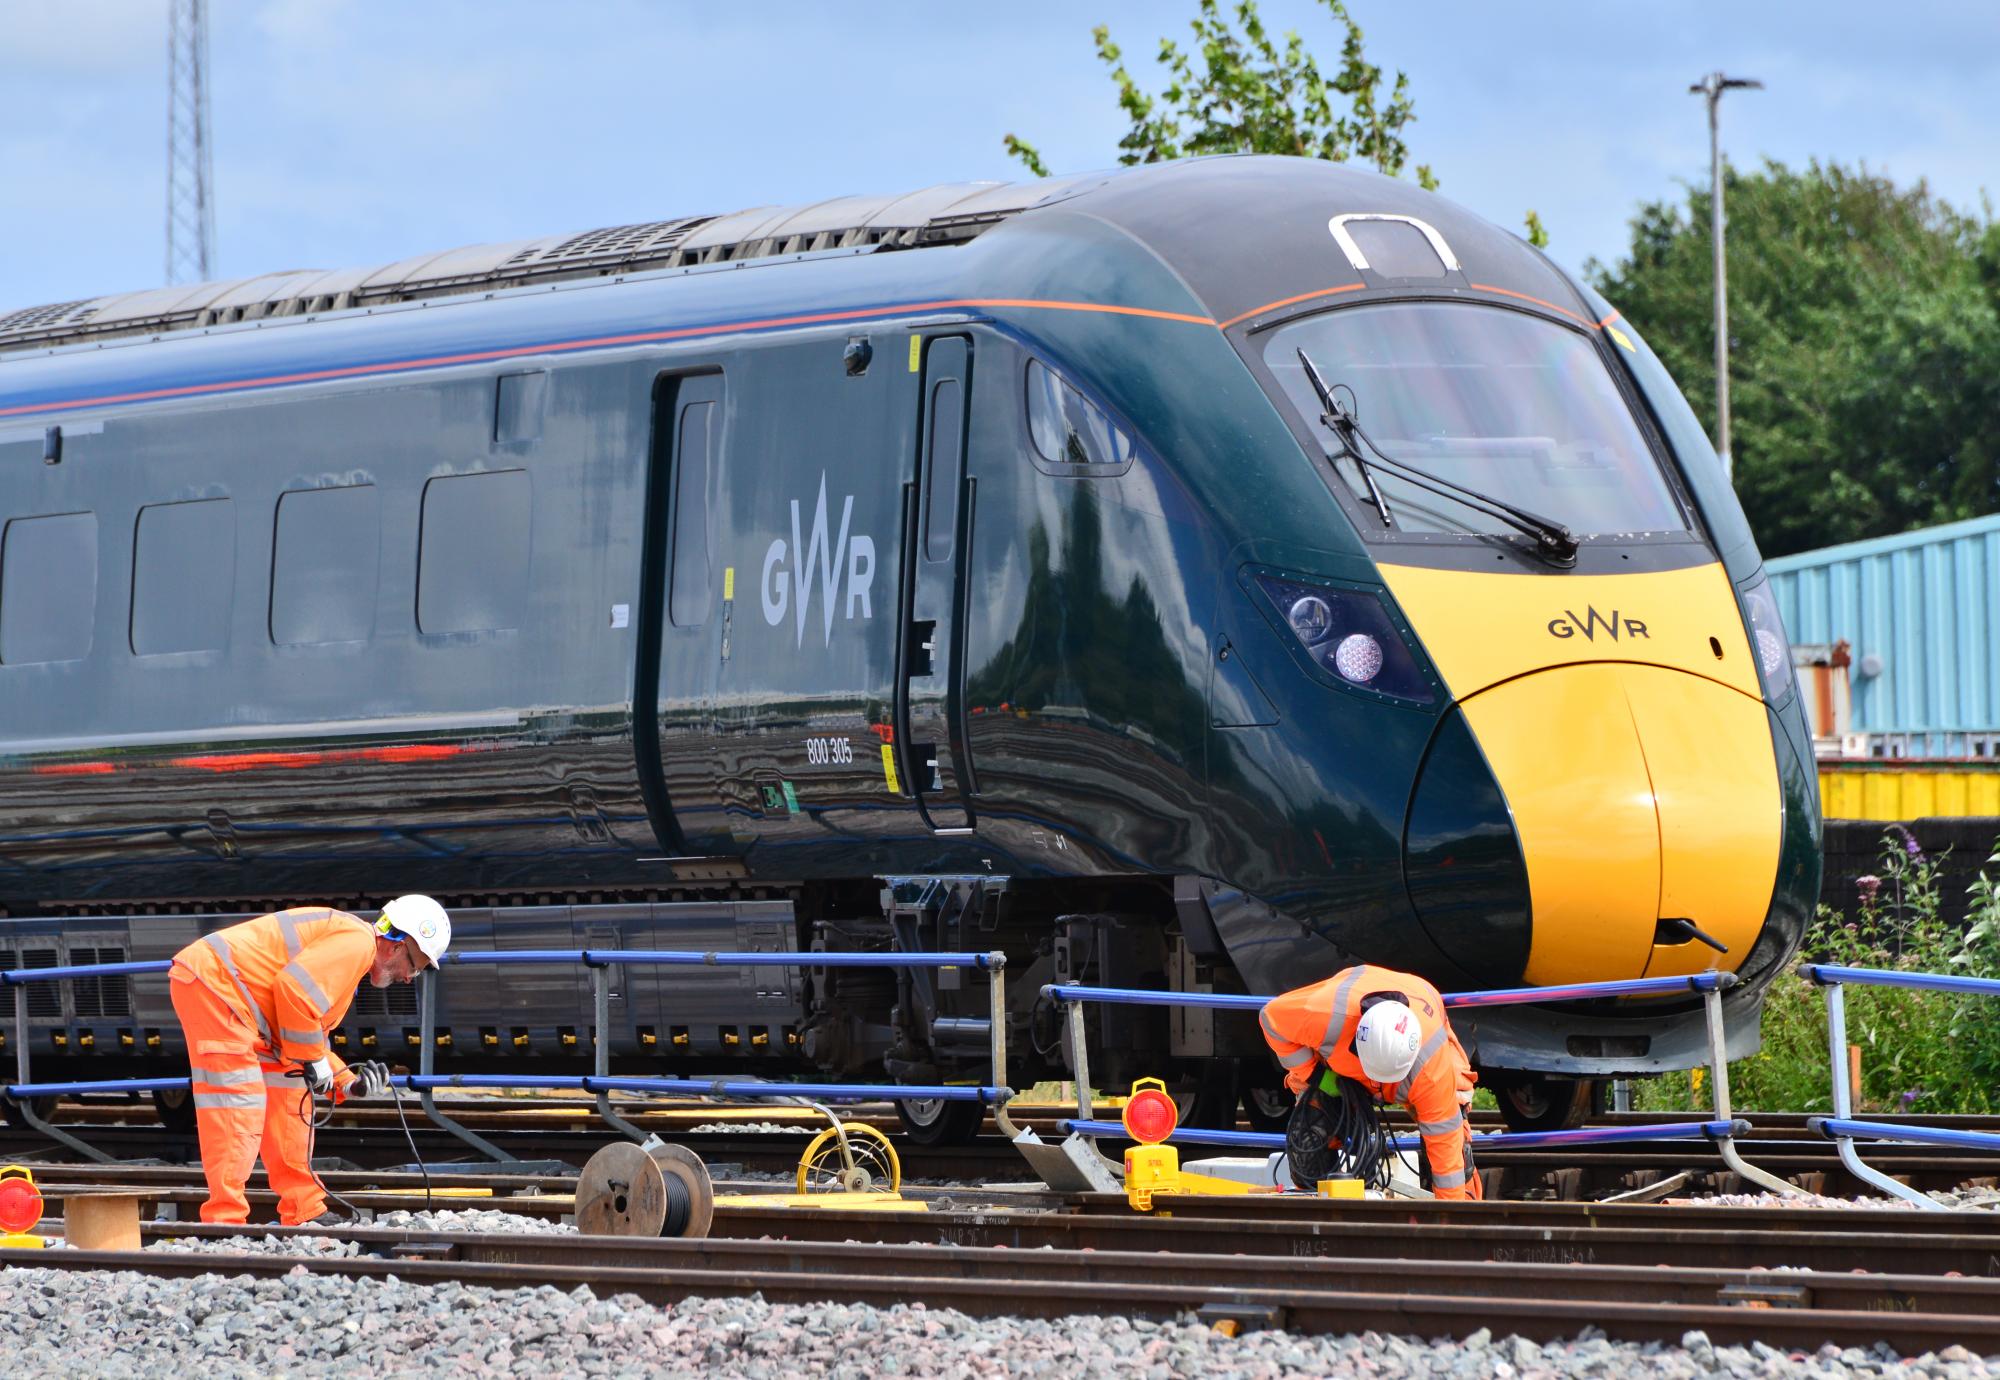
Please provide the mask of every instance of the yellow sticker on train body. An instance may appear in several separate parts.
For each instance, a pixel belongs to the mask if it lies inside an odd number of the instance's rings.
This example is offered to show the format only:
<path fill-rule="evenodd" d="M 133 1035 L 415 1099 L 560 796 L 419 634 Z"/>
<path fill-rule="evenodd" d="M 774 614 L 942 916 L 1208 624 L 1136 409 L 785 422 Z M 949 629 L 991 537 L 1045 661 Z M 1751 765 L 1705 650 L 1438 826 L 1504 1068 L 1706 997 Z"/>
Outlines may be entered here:
<path fill-rule="evenodd" d="M 899 781 L 894 758 L 894 750 L 891 744 L 883 743 L 880 748 L 886 784 L 892 794 L 901 794 Z"/>
<path fill-rule="evenodd" d="M 1782 836 L 1782 805 L 1768 718 L 1734 592 L 1719 564 L 1687 570 L 1607 576 L 1538 577 L 1383 565 L 1386 582 L 1463 713 L 1507 802 L 1528 872 L 1533 931 L 1523 980 L 1535 985 L 1735 969 L 1748 954 L 1770 905 Z M 1661 944 L 1660 921 L 1687 918 L 1729 947 L 1724 955 L 1693 939 Z"/>

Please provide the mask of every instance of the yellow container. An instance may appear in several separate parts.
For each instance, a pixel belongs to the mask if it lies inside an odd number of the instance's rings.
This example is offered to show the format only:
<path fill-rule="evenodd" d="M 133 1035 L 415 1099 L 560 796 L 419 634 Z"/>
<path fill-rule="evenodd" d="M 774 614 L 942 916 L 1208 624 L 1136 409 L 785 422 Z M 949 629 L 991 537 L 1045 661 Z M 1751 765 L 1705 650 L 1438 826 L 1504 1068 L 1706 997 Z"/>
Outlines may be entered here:
<path fill-rule="evenodd" d="M 1363 1180 L 1356 1178 L 1340 1178 L 1317 1181 L 1316 1190 L 1320 1196 L 1336 1199 L 1363 1199 L 1365 1195 Z"/>

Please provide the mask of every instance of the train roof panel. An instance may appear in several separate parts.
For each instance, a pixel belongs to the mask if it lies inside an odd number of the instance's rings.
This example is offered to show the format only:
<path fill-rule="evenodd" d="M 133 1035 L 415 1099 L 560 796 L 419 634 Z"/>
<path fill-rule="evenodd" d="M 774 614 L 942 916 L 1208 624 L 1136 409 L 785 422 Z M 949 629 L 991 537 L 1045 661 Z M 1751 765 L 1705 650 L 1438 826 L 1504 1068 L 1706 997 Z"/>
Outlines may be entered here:
<path fill-rule="evenodd" d="M 1524 242 L 1443 198 L 1396 179 L 1318 160 L 1262 156 L 1226 156 L 1017 183 L 955 182 L 892 196 L 845 196 L 790 206 L 765 206 L 717 216 L 691 216 L 418 254 L 384 265 L 333 270 L 293 270 L 228 281 L 157 288 L 0 314 L 0 350 L 47 348 L 541 284 L 838 249 L 916 249 L 962 243 L 1031 211 L 1065 202 L 1122 230 L 1172 268 L 1219 321 L 1234 324 L 1267 307 L 1333 288 L 1394 286 L 1352 267 L 1329 226 L 1333 217 L 1354 214 L 1416 218 L 1440 234 L 1459 267 L 1438 289 L 1493 288 L 1576 316 L 1587 310 L 1559 273 Z"/>

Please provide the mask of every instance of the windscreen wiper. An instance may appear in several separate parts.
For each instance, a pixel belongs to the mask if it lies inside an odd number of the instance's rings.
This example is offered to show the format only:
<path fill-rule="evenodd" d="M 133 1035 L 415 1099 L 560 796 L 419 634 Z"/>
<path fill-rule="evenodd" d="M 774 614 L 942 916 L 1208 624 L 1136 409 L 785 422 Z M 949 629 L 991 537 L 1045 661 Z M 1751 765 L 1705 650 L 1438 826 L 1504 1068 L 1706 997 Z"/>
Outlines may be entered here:
<path fill-rule="evenodd" d="M 1355 460 L 1385 525 L 1393 525 L 1387 505 L 1371 474 L 1376 467 L 1414 486 L 1482 512 L 1536 541 L 1536 553 L 1557 566 L 1573 565 L 1580 544 L 1566 525 L 1386 454 L 1360 427 L 1353 407 L 1341 403 L 1302 347 L 1297 355 L 1324 409 L 1320 420 L 1340 440 L 1343 450 Z M 1373 455 L 1373 459 L 1355 444 L 1357 438 Z"/>

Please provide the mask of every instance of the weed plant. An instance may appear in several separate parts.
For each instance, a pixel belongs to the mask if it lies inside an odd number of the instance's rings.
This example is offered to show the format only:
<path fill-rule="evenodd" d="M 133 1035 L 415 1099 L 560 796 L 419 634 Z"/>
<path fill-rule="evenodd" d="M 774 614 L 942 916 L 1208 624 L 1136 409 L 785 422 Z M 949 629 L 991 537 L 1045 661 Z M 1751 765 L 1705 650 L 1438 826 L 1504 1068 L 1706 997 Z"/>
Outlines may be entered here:
<path fill-rule="evenodd" d="M 1844 988 L 1848 1043 L 1860 1046 L 1861 1078 L 1855 1113 L 2000 1113 L 2000 996 L 1965 995 L 1849 984 Z M 2000 844 L 1969 889 L 1970 905 L 1965 926 L 1954 926 L 1939 915 L 1939 860 L 1927 856 L 1908 832 L 1894 826 L 1885 835 L 1879 873 L 1858 879 L 1855 917 L 1820 906 L 1802 948 L 1802 959 L 1856 967 L 2000 978 Z M 1823 991 L 1792 971 L 1773 981 L 1763 1007 L 1761 1052 L 1730 1064 L 1731 1100 L 1738 1111 L 1832 1111 Z M 1634 1084 L 1634 1106 L 1643 1110 L 1705 1110 L 1712 1105 L 1701 1069 Z"/>

